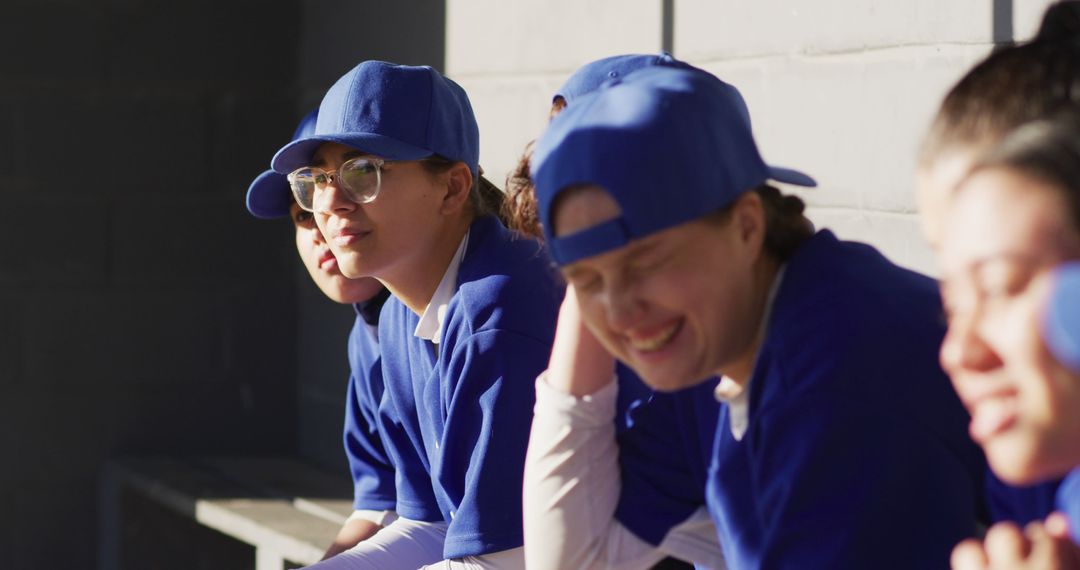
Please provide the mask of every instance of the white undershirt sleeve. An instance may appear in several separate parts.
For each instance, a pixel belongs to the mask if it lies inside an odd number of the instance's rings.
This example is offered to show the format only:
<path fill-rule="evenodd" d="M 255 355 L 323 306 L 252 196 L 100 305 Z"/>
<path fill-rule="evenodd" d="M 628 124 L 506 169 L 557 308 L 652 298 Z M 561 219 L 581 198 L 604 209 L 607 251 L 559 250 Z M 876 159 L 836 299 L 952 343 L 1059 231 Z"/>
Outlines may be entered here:
<path fill-rule="evenodd" d="M 442 555 L 447 526 L 445 522 L 427 522 L 399 518 L 381 529 L 373 536 L 359 543 L 352 548 L 319 563 L 308 567 L 315 570 L 367 570 L 414 569 L 443 560 Z"/>
<path fill-rule="evenodd" d="M 356 510 L 347 518 L 346 522 L 354 520 L 365 520 L 383 527 L 386 527 L 398 518 L 396 512 L 392 510 L 379 511 L 369 510 Z"/>
<path fill-rule="evenodd" d="M 725 568 L 714 528 L 704 507 L 670 531 L 659 548 L 643 541 L 615 520 L 614 515 L 621 488 L 614 419 L 617 385 L 615 380 L 593 394 L 578 398 L 552 388 L 545 380 L 546 373 L 539 377 L 536 384 L 537 397 L 525 469 L 524 502 L 525 557 L 528 569 L 646 570 L 668 555 L 699 564 L 699 568 Z"/>

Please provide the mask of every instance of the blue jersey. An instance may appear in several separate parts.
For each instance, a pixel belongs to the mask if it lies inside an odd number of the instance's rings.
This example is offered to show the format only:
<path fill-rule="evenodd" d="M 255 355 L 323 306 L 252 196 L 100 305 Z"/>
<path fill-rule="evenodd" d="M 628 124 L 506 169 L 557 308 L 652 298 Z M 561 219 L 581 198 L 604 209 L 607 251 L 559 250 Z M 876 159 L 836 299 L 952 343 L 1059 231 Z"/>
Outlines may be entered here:
<path fill-rule="evenodd" d="M 448 524 L 443 556 L 450 558 L 484 554 L 523 546 L 522 503 L 523 468 L 535 397 L 535 379 L 547 366 L 563 290 L 544 251 L 536 241 L 509 232 L 494 217 L 482 217 L 473 223 L 458 274 L 458 289 L 448 306 L 442 325 L 442 340 L 439 346 L 413 335 L 420 318 L 397 299 L 391 298 L 383 309 L 379 325 L 386 390 L 380 412 L 397 425 L 394 455 L 411 457 L 414 465 L 398 470 L 398 507 L 400 516 L 413 519 L 437 515 Z M 436 512 L 402 503 L 434 489 Z"/>
<path fill-rule="evenodd" d="M 1068 474 L 1060 484 L 1057 490 L 1056 505 L 1056 510 L 1061 511 L 1069 518 L 1069 530 L 1074 542 L 1080 543 L 1080 468 L 1076 468 Z"/>
<path fill-rule="evenodd" d="M 620 366 L 618 373 L 620 398 L 626 390 L 639 396 L 626 404 L 625 425 L 617 434 L 622 485 L 615 516 L 622 525 L 646 542 L 658 546 L 671 528 L 687 519 L 694 511 L 705 505 L 705 491 L 714 435 L 720 406 L 714 395 L 715 379 L 681 391 L 669 393 L 649 391 L 644 385 L 633 372 Z"/>
<path fill-rule="evenodd" d="M 969 418 L 938 363 L 938 350 L 945 331 L 937 285 L 931 279 L 893 265 L 870 246 L 839 241 L 829 231 L 820 231 L 799 248 L 787 263 L 752 374 L 749 398 L 749 422 L 743 437 L 736 441 L 729 426 L 729 407 L 722 405 L 707 491 L 709 507 L 728 563 L 735 568 L 921 568 L 947 568 L 953 546 L 974 533 L 983 505 L 982 486 L 986 465 L 980 449 L 968 437 Z"/>
<path fill-rule="evenodd" d="M 347 393 L 344 428 L 344 446 L 354 486 L 354 508 L 358 510 L 390 510 L 395 508 L 395 470 L 384 447 L 378 424 L 378 409 L 383 393 L 383 387 L 378 345 L 367 325 L 360 315 L 361 308 L 357 307 L 358 314 L 349 338 L 348 353 L 351 372 Z"/>
<path fill-rule="evenodd" d="M 988 470 L 986 480 L 986 492 L 991 522 L 1011 521 L 1021 526 L 1034 521 L 1042 521 L 1054 510 L 1057 491 L 1061 481 L 1056 480 L 1028 486 L 1012 486 L 998 479 L 992 470 Z"/>

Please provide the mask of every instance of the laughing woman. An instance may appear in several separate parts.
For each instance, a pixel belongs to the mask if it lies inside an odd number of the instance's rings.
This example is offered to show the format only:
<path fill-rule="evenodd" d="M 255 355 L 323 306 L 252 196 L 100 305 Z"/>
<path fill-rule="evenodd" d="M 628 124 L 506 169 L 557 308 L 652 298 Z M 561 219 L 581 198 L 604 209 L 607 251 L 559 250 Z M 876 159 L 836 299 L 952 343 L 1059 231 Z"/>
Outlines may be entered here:
<path fill-rule="evenodd" d="M 710 75 L 690 70 L 651 67 L 607 85 L 563 111 L 537 143 L 533 169 L 545 238 L 570 287 L 560 314 L 557 337 L 547 372 L 537 383 L 537 407 L 526 482 L 526 527 L 555 527 L 606 500 L 602 465 L 572 473 L 550 467 L 559 457 L 610 445 L 588 439 L 576 450 L 558 445 L 565 434 L 590 427 L 587 408 L 610 398 L 612 355 L 635 370 L 653 388 L 675 391 L 722 375 L 716 396 L 723 400 L 707 486 L 707 500 L 728 565 L 733 568 L 943 568 L 954 541 L 975 534 L 985 462 L 966 434 L 967 416 L 937 362 L 937 348 L 944 332 L 935 282 L 893 265 L 870 246 L 840 241 L 829 231 L 814 232 L 798 199 L 781 195 L 767 180 L 806 181 L 799 173 L 767 167 L 757 151 L 736 90 Z"/>

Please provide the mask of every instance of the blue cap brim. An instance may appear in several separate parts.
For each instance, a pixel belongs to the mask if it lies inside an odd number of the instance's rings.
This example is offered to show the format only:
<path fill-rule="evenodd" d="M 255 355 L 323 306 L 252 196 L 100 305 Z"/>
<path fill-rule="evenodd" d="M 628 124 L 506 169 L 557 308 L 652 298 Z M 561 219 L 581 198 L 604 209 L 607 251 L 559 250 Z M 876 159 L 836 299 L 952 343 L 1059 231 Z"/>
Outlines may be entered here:
<path fill-rule="evenodd" d="M 271 170 L 267 170 L 258 176 L 249 186 L 246 198 L 246 205 L 249 212 L 257 218 L 266 219 L 274 219 L 288 216 L 290 207 L 293 199 L 286 176 Z"/>
<path fill-rule="evenodd" d="M 418 160 L 433 155 L 431 151 L 381 135 L 364 133 L 349 133 L 347 134 L 337 134 L 317 135 L 296 140 L 281 148 L 274 156 L 271 163 L 273 170 L 279 173 L 286 174 L 310 164 L 311 159 L 321 145 L 328 142 L 338 143 L 389 160 Z"/>
<path fill-rule="evenodd" d="M 817 183 L 815 179 L 804 173 L 793 169 L 773 166 L 768 166 L 768 171 L 769 179 L 783 183 L 807 187 L 816 187 Z"/>
<path fill-rule="evenodd" d="M 1042 331 L 1044 339 L 1051 353 L 1059 362 L 1075 371 L 1080 371 L 1080 261 L 1060 264 L 1054 271 L 1052 291 L 1042 319 Z"/>

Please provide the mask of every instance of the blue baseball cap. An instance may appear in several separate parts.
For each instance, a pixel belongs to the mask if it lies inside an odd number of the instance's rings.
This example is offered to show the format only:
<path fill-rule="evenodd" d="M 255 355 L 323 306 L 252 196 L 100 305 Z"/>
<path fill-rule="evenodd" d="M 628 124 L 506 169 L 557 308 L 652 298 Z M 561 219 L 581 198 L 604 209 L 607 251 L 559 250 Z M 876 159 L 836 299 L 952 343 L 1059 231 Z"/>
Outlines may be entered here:
<path fill-rule="evenodd" d="M 557 91 L 553 99 L 561 97 L 569 104 L 575 99 L 593 92 L 606 82 L 619 78 L 639 69 L 658 65 L 688 69 L 697 69 L 684 62 L 675 59 L 668 52 L 662 52 L 658 54 L 627 54 L 607 57 L 585 64 L 572 74 L 567 80 Z"/>
<path fill-rule="evenodd" d="M 1058 361 L 1075 371 L 1080 371 L 1080 262 L 1065 262 L 1054 269 L 1052 289 L 1049 300 L 1044 310 L 1041 323 L 1042 335 L 1051 353 Z"/>
<path fill-rule="evenodd" d="M 653 66 L 610 81 L 559 114 L 537 142 L 532 164 L 541 221 L 550 251 L 558 264 L 565 264 L 624 246 L 631 241 L 698 218 L 726 206 L 742 194 L 769 180 L 804 186 L 817 185 L 811 177 L 794 170 L 767 166 L 755 145 L 744 100 L 734 87 L 701 70 Z M 605 189 L 619 204 L 622 216 L 568 236 L 556 237 L 552 234 L 552 207 L 559 193 L 568 187 L 592 183 Z"/>
<path fill-rule="evenodd" d="M 309 163 L 317 148 L 325 142 L 336 142 L 389 160 L 417 160 L 437 154 L 445 158 L 466 163 L 474 175 L 478 177 L 479 137 L 477 124 L 467 95 L 459 85 L 428 66 L 407 66 L 378 61 L 365 61 L 356 66 L 332 85 L 322 100 L 314 133 L 284 146 L 272 159 L 272 168 L 279 173 L 286 174 Z"/>
<path fill-rule="evenodd" d="M 272 170 L 267 170 L 258 176 L 250 185 L 247 192 L 246 203 L 248 211 L 257 218 L 266 219 L 274 219 L 288 216 L 290 207 L 294 199 L 292 195 L 286 175 L 278 173 Z M 297 140 L 311 135 L 314 131 L 318 113 L 317 108 L 303 118 L 296 129 L 291 140 Z"/>

